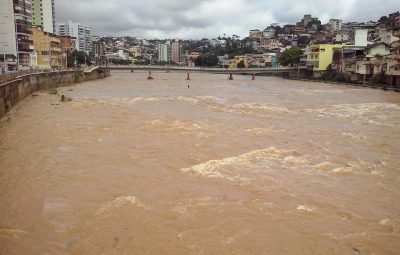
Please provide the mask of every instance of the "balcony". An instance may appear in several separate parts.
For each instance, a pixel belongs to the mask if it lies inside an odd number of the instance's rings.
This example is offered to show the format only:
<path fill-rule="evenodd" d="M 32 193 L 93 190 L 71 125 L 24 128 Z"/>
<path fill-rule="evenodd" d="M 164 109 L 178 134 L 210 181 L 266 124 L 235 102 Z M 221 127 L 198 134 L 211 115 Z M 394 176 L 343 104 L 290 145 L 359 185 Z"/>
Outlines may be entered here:
<path fill-rule="evenodd" d="M 386 71 L 386 75 L 393 76 L 400 76 L 400 64 L 396 64 L 398 65 L 391 66 L 387 72 Z"/>

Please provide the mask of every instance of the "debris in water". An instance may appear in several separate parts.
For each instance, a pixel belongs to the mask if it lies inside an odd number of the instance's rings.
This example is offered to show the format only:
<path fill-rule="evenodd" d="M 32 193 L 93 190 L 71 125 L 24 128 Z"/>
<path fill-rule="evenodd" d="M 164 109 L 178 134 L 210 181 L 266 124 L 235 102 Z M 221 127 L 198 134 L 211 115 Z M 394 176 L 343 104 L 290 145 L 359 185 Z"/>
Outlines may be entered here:
<path fill-rule="evenodd" d="M 61 95 L 61 102 L 68 102 L 72 101 L 72 98 L 67 97 L 63 95 Z"/>

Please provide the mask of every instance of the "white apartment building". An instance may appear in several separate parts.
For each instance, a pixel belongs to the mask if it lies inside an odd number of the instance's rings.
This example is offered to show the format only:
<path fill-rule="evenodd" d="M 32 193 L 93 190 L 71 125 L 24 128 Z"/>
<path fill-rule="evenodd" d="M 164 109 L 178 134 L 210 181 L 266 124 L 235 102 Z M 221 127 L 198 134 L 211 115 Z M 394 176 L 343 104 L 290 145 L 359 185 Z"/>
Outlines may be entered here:
<path fill-rule="evenodd" d="M 342 20 L 338 19 L 330 19 L 329 21 L 329 25 L 331 29 L 331 31 L 340 31 L 342 28 Z"/>
<path fill-rule="evenodd" d="M 55 33 L 55 11 L 54 0 L 32 0 L 33 21 L 33 25 L 42 27 L 43 31 L 46 32 L 51 33 Z"/>
<path fill-rule="evenodd" d="M 263 37 L 269 39 L 273 38 L 275 37 L 275 33 L 276 31 L 275 27 L 271 26 L 269 27 L 264 29 L 263 32 Z"/>
<path fill-rule="evenodd" d="M 166 44 L 160 44 L 158 45 L 157 46 L 158 56 L 158 60 L 160 61 L 169 62 L 170 59 L 168 53 L 168 49 L 170 46 Z"/>
<path fill-rule="evenodd" d="M 76 49 L 79 51 L 91 52 L 92 50 L 92 41 L 91 28 L 80 24 L 78 23 L 74 23 L 71 21 L 69 21 L 68 24 L 62 23 L 58 24 L 57 29 L 57 33 L 58 35 L 69 36 L 76 38 Z"/>
<path fill-rule="evenodd" d="M 17 54 L 16 41 L 15 26 L 13 5 L 13 1 L 5 0 L 0 0 L 0 64 L 2 68 L 8 69 L 8 65 L 13 64 L 11 65 L 16 65 L 16 58 Z"/>

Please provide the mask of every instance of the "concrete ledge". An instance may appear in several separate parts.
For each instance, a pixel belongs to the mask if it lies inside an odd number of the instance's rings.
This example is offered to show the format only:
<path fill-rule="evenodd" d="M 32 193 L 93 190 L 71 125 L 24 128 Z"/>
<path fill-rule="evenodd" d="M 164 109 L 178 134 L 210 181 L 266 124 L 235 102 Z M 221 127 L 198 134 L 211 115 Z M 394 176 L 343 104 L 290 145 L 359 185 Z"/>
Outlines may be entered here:
<path fill-rule="evenodd" d="M 320 83 L 324 83 L 328 84 L 341 85 L 357 87 L 361 87 L 377 89 L 381 89 L 387 91 L 389 91 L 400 92 L 400 88 L 381 84 L 370 83 L 366 83 L 365 85 L 361 83 L 351 83 L 341 82 L 327 81 L 315 79 L 302 79 L 290 77 L 289 79 L 289 77 L 286 79 L 293 80 L 302 81 Z"/>
<path fill-rule="evenodd" d="M 104 78 L 110 75 L 109 70 L 97 68 L 85 73 L 83 70 L 75 70 L 51 72 L 46 72 L 23 75 L 14 80 L 0 85 L 0 118 L 4 116 L 8 112 L 19 102 L 30 95 L 34 92 L 47 89 L 60 87 L 78 82 L 99 79 Z"/>

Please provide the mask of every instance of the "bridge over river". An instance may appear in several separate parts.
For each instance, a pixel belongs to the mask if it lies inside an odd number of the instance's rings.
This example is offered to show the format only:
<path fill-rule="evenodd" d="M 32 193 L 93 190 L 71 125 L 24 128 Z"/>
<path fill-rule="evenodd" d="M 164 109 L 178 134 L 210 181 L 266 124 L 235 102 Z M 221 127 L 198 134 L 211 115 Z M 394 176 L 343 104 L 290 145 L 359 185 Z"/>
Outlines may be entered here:
<path fill-rule="evenodd" d="M 233 81 L 233 74 L 248 75 L 252 75 L 254 80 L 256 75 L 269 74 L 273 74 L 283 76 L 289 76 L 289 74 L 294 73 L 299 74 L 302 68 L 285 67 L 271 68 L 233 68 L 235 69 L 227 68 L 219 68 L 197 67 L 192 67 L 170 66 L 158 66 L 150 65 L 146 66 L 130 65 L 112 65 L 107 67 L 108 69 L 113 70 L 130 70 L 131 72 L 140 71 L 144 71 L 149 72 L 148 79 L 153 79 L 152 72 L 182 72 L 187 73 L 187 79 L 190 80 L 190 73 L 204 73 L 225 74 L 229 74 L 229 79 Z"/>

